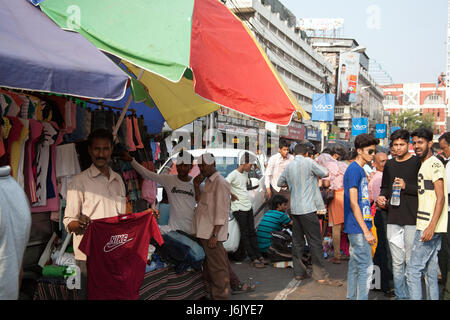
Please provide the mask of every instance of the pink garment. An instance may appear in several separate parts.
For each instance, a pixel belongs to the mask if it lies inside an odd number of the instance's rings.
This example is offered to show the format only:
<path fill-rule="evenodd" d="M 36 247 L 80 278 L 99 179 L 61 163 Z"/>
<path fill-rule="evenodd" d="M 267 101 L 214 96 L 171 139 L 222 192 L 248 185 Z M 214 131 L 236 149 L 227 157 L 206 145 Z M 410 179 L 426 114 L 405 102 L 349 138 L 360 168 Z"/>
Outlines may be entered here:
<path fill-rule="evenodd" d="M 141 137 L 138 124 L 138 119 L 135 117 L 133 117 L 134 129 L 135 136 L 137 143 L 136 148 L 143 149 L 144 147 Z"/>
<path fill-rule="evenodd" d="M 136 151 L 136 147 L 133 141 L 133 133 L 132 120 L 128 117 L 126 117 L 127 133 L 127 142 L 129 149 L 129 151 Z"/>
<path fill-rule="evenodd" d="M 380 171 L 376 171 L 369 183 L 369 196 L 370 202 L 375 201 L 378 197 L 380 193 L 382 180 L 383 174 L 384 173 Z"/>
<path fill-rule="evenodd" d="M 346 170 L 348 166 L 344 163 L 336 160 L 330 155 L 325 152 L 318 157 L 317 162 L 321 165 L 325 167 L 329 171 L 330 189 L 335 190 L 340 190 L 344 188 L 343 181 L 344 175 Z"/>
<path fill-rule="evenodd" d="M 142 184 L 142 198 L 146 200 L 149 204 L 154 204 L 156 200 L 157 196 L 157 183 L 153 181 L 149 180 L 144 180 Z"/>

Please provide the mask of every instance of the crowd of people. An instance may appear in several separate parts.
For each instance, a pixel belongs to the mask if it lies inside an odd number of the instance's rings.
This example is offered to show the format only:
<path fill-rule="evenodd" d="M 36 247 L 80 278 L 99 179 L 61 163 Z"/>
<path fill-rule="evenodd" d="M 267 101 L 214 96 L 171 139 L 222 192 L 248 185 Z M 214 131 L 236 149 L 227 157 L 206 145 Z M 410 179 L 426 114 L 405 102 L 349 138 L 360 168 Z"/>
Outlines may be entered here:
<path fill-rule="evenodd" d="M 450 157 L 450 133 L 446 133 L 439 138 L 442 155 L 433 153 L 433 133 L 427 129 L 421 128 L 411 133 L 402 129 L 392 132 L 390 155 L 376 150 L 379 140 L 368 134 L 357 135 L 352 151 L 337 147 L 325 148 L 320 154 L 308 140 L 298 143 L 290 154 L 288 144 L 280 142 L 278 153 L 269 158 L 265 174 L 266 196 L 269 207 L 256 227 L 248 191 L 249 171 L 258 159 L 246 151 L 240 156 L 237 168 L 224 178 L 218 171 L 213 153 L 206 153 L 196 159 L 186 150 L 178 152 L 176 159 L 176 175 L 154 173 L 138 163 L 128 152 L 122 151 L 120 159 L 129 163 L 145 179 L 154 181 L 164 187 L 170 211 L 167 227 L 161 228 L 163 241 L 177 241 L 187 246 L 192 264 L 202 265 L 204 280 L 211 299 L 227 299 L 230 293 L 255 291 L 255 285 L 241 281 L 234 271 L 223 244 L 228 238 L 229 213 L 232 213 L 239 225 L 242 245 L 252 267 L 265 268 L 271 261 L 268 252 L 271 247 L 273 233 L 289 227 L 292 235 L 292 249 L 293 275 L 296 280 L 311 278 L 319 284 L 330 286 L 342 286 L 344 282 L 330 277 L 325 261 L 323 241 L 329 229 L 334 250 L 330 261 L 336 265 L 348 260 L 347 299 L 367 299 L 372 282 L 374 263 L 381 268 L 381 289 L 386 295 L 401 299 L 422 299 L 422 274 L 425 279 L 427 299 L 450 298 L 448 278 L 449 247 L 447 234 L 448 222 L 448 186 L 450 167 L 447 162 Z M 63 221 L 67 231 L 74 234 L 73 241 L 76 263 L 81 271 L 81 298 L 89 298 L 87 258 L 84 245 L 80 246 L 86 231 L 93 220 L 125 214 L 126 191 L 122 178 L 109 167 L 114 144 L 112 133 L 103 128 L 91 132 L 88 140 L 92 166 L 72 179 L 68 189 L 66 210 Z M 195 177 L 189 176 L 196 161 L 200 173 Z M 439 269 L 444 287 L 443 294 L 439 292 L 438 277 Z M 12 281 L 10 291 L 14 295 L 18 293 L 17 281 Z M 408 151 L 411 137 L 415 155 Z M 304 256 L 307 246 L 310 259 L 306 262 Z M 113 243 L 116 247 L 129 241 L 125 239 L 124 243 Z M 157 218 L 158 212 L 150 208 Z M 24 247 L 22 243 L 18 256 Z"/>
<path fill-rule="evenodd" d="M 401 129 L 391 134 L 390 153 L 376 152 L 379 140 L 367 134 L 356 136 L 353 149 L 347 150 L 338 146 L 326 148 L 319 154 L 312 144 L 306 141 L 298 143 L 290 155 L 288 144 L 281 142 L 278 153 L 268 160 L 265 178 L 267 199 L 271 199 L 271 207 L 255 230 L 252 219 L 243 223 L 243 215 L 252 216 L 251 209 L 245 212 L 232 210 L 239 223 L 243 237 L 244 246 L 255 267 L 265 267 L 257 261 L 265 258 L 271 242 L 271 233 L 286 227 L 292 228 L 292 254 L 294 277 L 298 280 L 313 277 L 318 283 L 341 287 L 342 282 L 329 277 L 324 260 L 323 239 L 329 229 L 334 250 L 330 262 L 338 264 L 348 260 L 347 299 L 367 300 L 373 280 L 374 264 L 380 268 L 381 290 L 388 298 L 422 300 L 422 276 L 425 280 L 427 300 L 449 299 L 450 289 L 448 281 L 448 186 L 450 167 L 447 163 L 450 156 L 450 133 L 446 133 L 439 138 L 441 155 L 433 148 L 433 133 L 424 127 L 411 132 Z M 308 245 L 312 267 L 312 274 L 304 262 L 305 240 Z M 440 278 L 444 288 L 440 293 L 438 282 Z M 411 143 L 415 154 L 408 149 Z M 231 178 L 232 188 L 236 188 Z"/>

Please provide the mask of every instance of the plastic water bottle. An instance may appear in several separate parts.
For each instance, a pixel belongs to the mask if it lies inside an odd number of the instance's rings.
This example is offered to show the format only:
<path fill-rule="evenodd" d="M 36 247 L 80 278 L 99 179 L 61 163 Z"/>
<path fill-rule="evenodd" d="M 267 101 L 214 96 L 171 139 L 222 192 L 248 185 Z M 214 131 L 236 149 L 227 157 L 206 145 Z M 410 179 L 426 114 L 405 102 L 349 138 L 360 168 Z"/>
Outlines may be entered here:
<path fill-rule="evenodd" d="M 390 204 L 393 206 L 399 206 L 400 204 L 400 198 L 401 186 L 396 184 L 395 181 L 392 187 L 392 195 L 390 200 Z"/>

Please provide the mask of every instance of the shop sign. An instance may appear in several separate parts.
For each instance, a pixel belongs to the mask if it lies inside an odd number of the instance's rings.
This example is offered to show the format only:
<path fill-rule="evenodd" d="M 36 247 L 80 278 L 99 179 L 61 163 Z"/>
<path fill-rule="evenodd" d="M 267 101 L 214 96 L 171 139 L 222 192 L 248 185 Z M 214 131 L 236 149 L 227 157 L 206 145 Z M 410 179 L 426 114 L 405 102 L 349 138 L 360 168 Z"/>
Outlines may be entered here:
<path fill-rule="evenodd" d="M 218 129 L 227 133 L 238 135 L 253 136 L 257 136 L 258 132 L 257 133 L 257 129 L 253 128 L 241 127 L 225 123 L 220 123 L 219 121 L 218 125 Z"/>
<path fill-rule="evenodd" d="M 321 141 L 321 131 L 317 130 L 309 130 L 309 128 L 306 132 L 306 139 L 308 140 L 317 141 Z"/>
<path fill-rule="evenodd" d="M 304 140 L 305 138 L 306 133 L 306 129 L 304 125 L 300 123 L 292 121 L 287 128 L 287 134 L 281 134 L 280 132 L 280 136 L 286 138 L 294 140 Z"/>

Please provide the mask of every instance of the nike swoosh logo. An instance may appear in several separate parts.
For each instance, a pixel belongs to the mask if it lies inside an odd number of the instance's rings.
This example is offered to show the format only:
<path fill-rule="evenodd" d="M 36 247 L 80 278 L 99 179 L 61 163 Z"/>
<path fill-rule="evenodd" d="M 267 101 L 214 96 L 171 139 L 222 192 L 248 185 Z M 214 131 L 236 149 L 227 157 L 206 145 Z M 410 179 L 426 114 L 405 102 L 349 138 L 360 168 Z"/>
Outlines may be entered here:
<path fill-rule="evenodd" d="M 135 238 L 130 238 L 132 239 L 127 239 L 127 240 L 121 243 L 116 244 L 112 244 L 108 242 L 105 246 L 104 248 L 104 252 L 110 252 L 127 243 L 133 240 Z"/>

